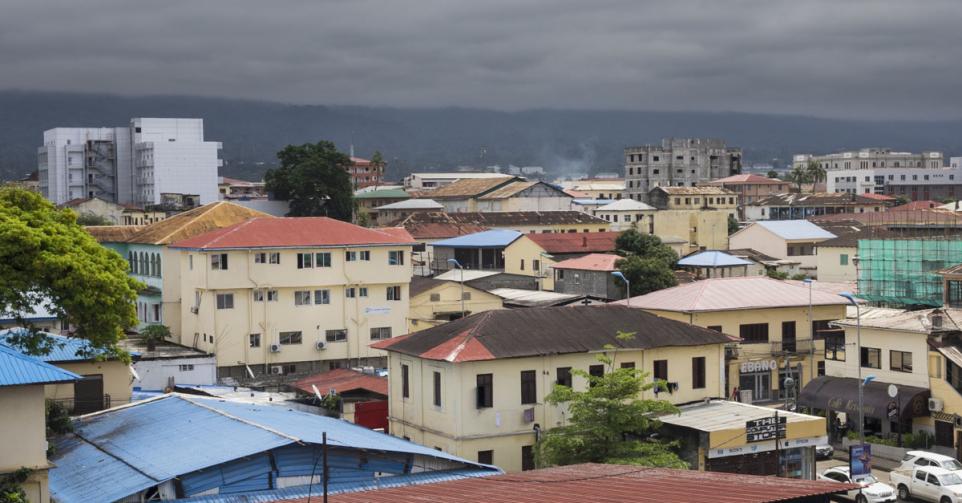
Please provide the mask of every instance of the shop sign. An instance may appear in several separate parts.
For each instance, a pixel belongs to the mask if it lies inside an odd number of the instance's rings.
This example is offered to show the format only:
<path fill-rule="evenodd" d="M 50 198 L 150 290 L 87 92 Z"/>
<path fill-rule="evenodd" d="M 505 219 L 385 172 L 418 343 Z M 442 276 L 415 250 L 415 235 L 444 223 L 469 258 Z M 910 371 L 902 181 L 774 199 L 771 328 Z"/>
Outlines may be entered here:
<path fill-rule="evenodd" d="M 776 360 L 773 359 L 769 361 L 750 361 L 741 363 L 740 368 L 740 373 L 749 373 L 769 371 L 777 369 L 778 365 Z"/>
<path fill-rule="evenodd" d="M 777 417 L 773 416 L 759 419 L 746 421 L 746 439 L 748 443 L 758 442 L 777 438 L 781 439 L 785 438 L 786 424 L 786 416 Z"/>

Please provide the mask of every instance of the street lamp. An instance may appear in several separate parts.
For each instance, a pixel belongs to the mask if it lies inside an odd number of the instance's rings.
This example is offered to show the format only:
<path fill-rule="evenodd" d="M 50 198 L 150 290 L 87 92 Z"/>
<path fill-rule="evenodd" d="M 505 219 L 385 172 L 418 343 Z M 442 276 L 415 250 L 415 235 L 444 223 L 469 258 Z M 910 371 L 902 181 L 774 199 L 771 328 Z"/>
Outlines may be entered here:
<path fill-rule="evenodd" d="M 620 279 L 626 283 L 626 305 L 630 308 L 630 282 L 621 271 L 614 271 L 610 274 Z"/>
<path fill-rule="evenodd" d="M 863 397 L 863 391 L 864 385 L 874 379 L 874 376 L 869 376 L 863 380 L 862 375 L 861 349 L 860 338 L 860 307 L 855 297 L 850 292 L 842 292 L 839 295 L 848 300 L 850 304 L 856 308 L 856 332 L 857 336 L 856 347 L 856 355 L 858 366 L 858 398 L 859 420 L 859 432 L 861 445 L 865 444 L 864 431 L 864 420 Z"/>
<path fill-rule="evenodd" d="M 460 280 L 461 314 L 462 320 L 465 316 L 464 293 L 464 278 L 463 273 L 464 269 L 460 263 L 455 259 L 452 258 L 447 260 L 448 263 L 453 265 L 460 270 Z"/>
<path fill-rule="evenodd" d="M 807 276 L 804 280 L 804 284 L 808 285 L 809 295 L 808 320 L 810 335 L 810 339 L 809 343 L 810 347 L 811 374 L 814 379 L 816 373 L 815 350 L 815 341 L 816 335 L 814 328 L 812 293 L 813 280 Z M 799 380 L 801 380 L 801 375 L 799 375 Z"/>

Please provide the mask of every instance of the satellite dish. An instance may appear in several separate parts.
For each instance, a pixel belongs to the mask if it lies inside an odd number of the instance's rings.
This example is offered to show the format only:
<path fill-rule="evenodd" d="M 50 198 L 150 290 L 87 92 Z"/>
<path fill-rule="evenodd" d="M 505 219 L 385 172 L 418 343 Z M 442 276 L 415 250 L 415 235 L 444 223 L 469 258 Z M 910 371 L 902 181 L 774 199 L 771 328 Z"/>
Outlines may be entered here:
<path fill-rule="evenodd" d="M 891 398 L 895 398 L 898 394 L 898 389 L 896 385 L 891 383 L 888 387 L 887 392 L 888 390 L 888 396 Z"/>

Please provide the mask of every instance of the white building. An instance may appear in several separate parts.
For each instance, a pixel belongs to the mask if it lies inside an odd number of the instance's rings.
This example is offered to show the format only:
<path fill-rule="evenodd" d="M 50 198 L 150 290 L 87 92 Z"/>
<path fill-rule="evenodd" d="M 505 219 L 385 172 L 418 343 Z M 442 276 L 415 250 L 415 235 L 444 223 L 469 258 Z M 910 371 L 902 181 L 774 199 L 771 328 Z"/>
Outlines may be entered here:
<path fill-rule="evenodd" d="M 654 207 L 642 202 L 631 199 L 620 199 L 605 205 L 597 208 L 593 210 L 592 214 L 611 223 L 611 231 L 622 231 L 631 228 L 632 224 L 636 224 L 642 233 L 650 233 L 646 224 L 651 223 L 653 227 L 654 216 L 657 210 Z M 645 214 L 649 216 L 648 222 L 643 221 Z"/>
<path fill-rule="evenodd" d="M 806 167 L 810 161 L 820 164 L 826 171 L 826 191 L 856 194 L 885 194 L 906 195 L 908 191 L 896 189 L 900 186 L 932 186 L 960 184 L 960 171 L 957 166 L 953 169 L 947 168 L 943 165 L 944 159 L 942 152 L 928 151 L 919 153 L 903 152 L 875 148 L 821 155 L 802 154 L 793 156 L 793 166 Z"/>
<path fill-rule="evenodd" d="M 223 162 L 217 157 L 222 143 L 204 141 L 203 119 L 133 118 L 126 127 L 88 128 L 56 128 L 45 131 L 43 144 L 38 150 L 38 173 L 41 193 L 56 204 L 62 204 L 72 199 L 97 197 L 112 202 L 142 206 L 160 203 L 162 193 L 198 194 L 202 204 L 218 201 L 218 169 Z"/>
<path fill-rule="evenodd" d="M 460 180 L 473 179 L 510 178 L 512 175 L 497 173 L 455 172 L 436 173 L 429 172 L 422 173 L 413 173 L 404 178 L 403 184 L 405 189 L 426 190 L 430 190 L 445 186 Z"/>

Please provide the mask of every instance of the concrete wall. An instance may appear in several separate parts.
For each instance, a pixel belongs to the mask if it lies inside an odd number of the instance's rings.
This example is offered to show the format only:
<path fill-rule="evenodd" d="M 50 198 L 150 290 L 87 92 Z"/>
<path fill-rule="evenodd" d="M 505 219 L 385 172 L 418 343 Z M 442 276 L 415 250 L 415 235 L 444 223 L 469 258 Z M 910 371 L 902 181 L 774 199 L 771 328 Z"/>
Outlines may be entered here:
<path fill-rule="evenodd" d="M 408 327 L 408 332 L 414 332 L 442 324 L 443 321 L 435 320 L 436 313 L 460 313 L 462 307 L 461 296 L 461 285 L 456 282 L 444 282 L 444 283 L 414 296 L 410 300 Z M 463 306 L 465 311 L 468 315 L 503 308 L 503 300 L 499 297 L 484 291 L 465 285 L 463 292 L 471 298 L 464 300 Z M 431 296 L 435 294 L 439 295 L 440 299 L 436 301 L 431 301 Z"/>
<path fill-rule="evenodd" d="M 740 230 L 729 237 L 729 244 L 732 249 L 744 249 L 749 248 L 779 259 L 788 259 L 788 247 L 787 242 L 769 231 L 760 225 L 752 224 Z M 801 261 L 802 257 L 796 257 L 794 256 L 790 259 Z M 812 256 L 812 265 L 814 268 L 815 263 L 814 256 Z"/>
<path fill-rule="evenodd" d="M 43 469 L 47 468 L 45 428 L 45 406 L 43 385 L 28 385 L 26 386 L 13 386 L 0 388 L 0 422 L 4 427 L 0 429 L 0 474 L 17 470 L 22 467 Z"/>
<path fill-rule="evenodd" d="M 659 210 L 654 217 L 654 234 L 662 238 L 675 237 L 686 239 L 689 243 L 689 252 L 703 248 L 708 249 L 726 250 L 730 247 L 728 232 L 728 215 L 735 210 L 722 210 L 716 211 L 706 210 Z M 738 248 L 732 244 L 732 248 Z"/>
<path fill-rule="evenodd" d="M 216 385 L 217 374 L 216 369 L 216 359 L 212 356 L 201 358 L 181 358 L 146 360 L 136 362 L 133 366 L 141 378 L 134 381 L 133 385 L 143 390 L 162 391 L 166 389 L 172 377 L 175 385 Z"/>
<path fill-rule="evenodd" d="M 127 365 L 121 361 L 114 360 L 106 361 L 87 361 L 54 363 L 59 367 L 82 376 L 102 375 L 103 381 L 103 392 L 111 396 L 111 406 L 115 406 L 129 403 L 131 398 L 133 377 Z M 74 399 L 74 383 L 66 383 L 46 386 L 45 393 L 47 399 Z"/>
<path fill-rule="evenodd" d="M 886 330 L 862 326 L 861 332 L 861 347 L 880 349 L 880 368 L 862 367 L 863 376 L 869 374 L 875 375 L 877 381 L 925 388 L 929 386 L 928 353 L 927 334 L 904 331 Z M 845 327 L 846 352 L 844 361 L 826 360 L 826 374 L 839 377 L 857 378 L 860 364 L 860 357 L 856 350 L 857 346 L 856 327 Z M 890 354 L 892 350 L 912 352 L 912 373 L 890 370 Z"/>
<path fill-rule="evenodd" d="M 564 269 L 554 269 L 554 291 L 561 293 L 586 295 L 613 300 L 625 298 L 625 287 L 616 285 L 614 276 L 608 271 L 595 271 Z"/>
<path fill-rule="evenodd" d="M 218 156 L 221 146 L 219 142 L 204 141 L 203 119 L 172 119 L 136 118 L 131 120 L 132 136 L 131 140 L 134 145 L 134 171 L 143 181 L 135 192 L 135 202 L 139 204 L 160 204 L 160 193 L 199 194 L 201 204 L 216 202 L 219 198 L 217 171 L 221 164 Z"/>
<path fill-rule="evenodd" d="M 509 273 L 540 278 L 540 289 L 550 291 L 554 290 L 553 266 L 556 262 L 537 244 L 525 236 L 522 236 L 506 247 L 504 251 L 504 272 Z"/>
<path fill-rule="evenodd" d="M 817 277 L 819 281 L 838 282 L 852 282 L 857 280 L 857 270 L 852 259 L 857 256 L 857 247 L 826 247 L 818 246 L 816 252 Z"/>

